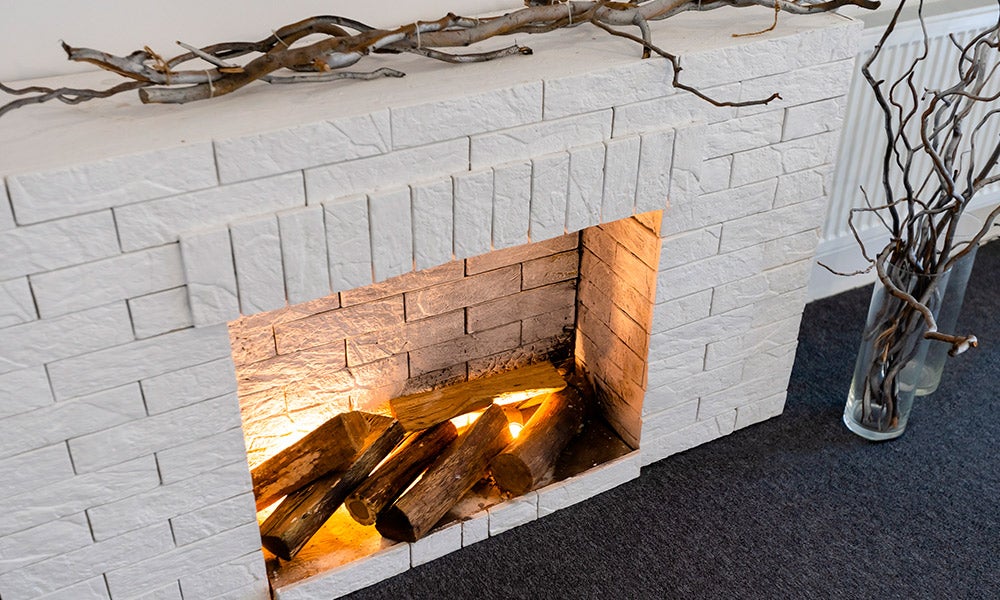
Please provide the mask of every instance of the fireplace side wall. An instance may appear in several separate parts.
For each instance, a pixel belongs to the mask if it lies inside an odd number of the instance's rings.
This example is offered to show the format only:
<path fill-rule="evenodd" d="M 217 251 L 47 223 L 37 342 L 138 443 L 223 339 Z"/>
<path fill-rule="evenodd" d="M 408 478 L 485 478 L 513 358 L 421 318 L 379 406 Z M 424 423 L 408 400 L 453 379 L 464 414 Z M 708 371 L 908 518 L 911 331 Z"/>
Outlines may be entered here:
<path fill-rule="evenodd" d="M 459 119 L 447 131 L 429 128 L 419 147 L 392 138 L 387 111 L 241 139 L 224 139 L 35 173 L 7 173 L 0 194 L 0 456 L 5 509 L 0 517 L 0 591 L 5 599 L 52 597 L 123 599 L 153 592 L 164 598 L 267 597 L 226 321 L 253 313 L 359 286 L 451 259 L 436 240 L 443 231 L 457 259 L 474 255 L 496 247 L 549 237 L 661 207 L 668 189 L 672 206 L 664 215 L 641 436 L 642 460 L 647 463 L 781 412 L 841 114 L 860 27 L 847 22 L 774 38 L 749 39 L 737 47 L 685 56 L 687 81 L 723 97 L 757 98 L 779 90 L 786 102 L 748 109 L 716 108 L 672 89 L 656 61 L 637 61 L 611 69 L 461 98 L 471 116 L 505 109 L 507 129 Z M 426 213 L 397 211 L 402 196 L 369 189 L 374 182 L 403 187 L 451 177 L 453 197 L 439 204 L 427 199 Z M 334 129 L 339 137 L 327 148 L 290 151 L 288 141 Z M 339 594 L 375 580 L 362 566 L 340 574 Z M 251 223 L 234 235 L 228 225 L 278 213 L 277 224 Z M 400 109 L 400 118 L 453 106 L 443 103 Z M 394 553 L 387 574 L 409 567 L 409 551 Z M 635 190 L 635 204 L 604 194 L 604 190 Z M 611 166 L 607 180 L 594 180 L 588 165 Z M 239 257 L 245 239 L 260 240 L 259 252 Z M 221 176 L 218 168 L 235 164 L 249 169 L 246 179 L 231 169 Z M 808 118 L 819 110 L 831 112 L 829 119 Z M 474 110 L 486 97 L 491 111 Z"/>

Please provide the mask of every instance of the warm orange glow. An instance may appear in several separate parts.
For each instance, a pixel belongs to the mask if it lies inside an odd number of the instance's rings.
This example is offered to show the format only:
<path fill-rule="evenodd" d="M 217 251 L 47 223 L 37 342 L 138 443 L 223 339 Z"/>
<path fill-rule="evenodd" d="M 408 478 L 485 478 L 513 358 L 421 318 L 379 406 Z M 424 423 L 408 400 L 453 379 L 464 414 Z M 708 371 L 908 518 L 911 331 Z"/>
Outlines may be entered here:
<path fill-rule="evenodd" d="M 510 422 L 508 427 L 511 435 L 516 440 L 524 426 L 520 423 L 514 422 Z"/>
<path fill-rule="evenodd" d="M 560 391 L 561 388 L 543 387 L 521 390 L 505 393 L 495 398 L 493 402 L 501 406 L 525 401 L 539 396 L 544 397 L 550 394 Z"/>
<path fill-rule="evenodd" d="M 467 413 L 450 419 L 453 424 L 459 429 L 470 425 L 476 421 L 482 413 L 482 411 L 476 411 L 478 412 Z"/>

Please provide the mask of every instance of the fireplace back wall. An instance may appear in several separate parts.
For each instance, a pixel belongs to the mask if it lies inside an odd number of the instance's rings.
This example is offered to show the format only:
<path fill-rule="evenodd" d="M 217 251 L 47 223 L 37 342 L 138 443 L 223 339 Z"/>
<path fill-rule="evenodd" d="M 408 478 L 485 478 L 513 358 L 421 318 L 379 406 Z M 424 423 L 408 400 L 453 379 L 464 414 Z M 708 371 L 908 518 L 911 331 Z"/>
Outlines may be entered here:
<path fill-rule="evenodd" d="M 777 30 L 750 38 L 730 38 L 729 32 L 767 28 L 772 12 L 720 11 L 652 24 L 653 35 L 684 56 L 687 82 L 725 98 L 757 98 L 779 90 L 784 100 L 764 107 L 718 108 L 672 88 L 663 60 L 639 60 L 634 45 L 580 28 L 530 40 L 536 54 L 484 65 L 440 66 L 403 58 L 404 79 L 276 89 L 264 86 L 201 104 L 141 107 L 137 101 L 32 107 L 0 118 L 0 176 L 0 469 L 5 481 L 0 519 L 0 594 L 6 600 L 53 598 L 123 600 L 149 594 L 168 599 L 267 598 L 269 593 L 256 521 L 227 322 L 481 254 L 665 208 L 660 230 L 644 400 L 629 418 L 640 423 L 641 449 L 603 477 L 572 484 L 578 498 L 639 474 L 640 466 L 781 413 L 808 278 L 860 26 L 833 13 L 782 20 Z M 322 583 L 280 591 L 282 599 L 331 598 L 397 573 L 413 564 L 413 548 L 401 543 L 361 566 L 336 572 Z M 453 182 L 440 196 L 412 192 L 442 179 Z M 566 505 L 537 497 L 537 516 Z"/>

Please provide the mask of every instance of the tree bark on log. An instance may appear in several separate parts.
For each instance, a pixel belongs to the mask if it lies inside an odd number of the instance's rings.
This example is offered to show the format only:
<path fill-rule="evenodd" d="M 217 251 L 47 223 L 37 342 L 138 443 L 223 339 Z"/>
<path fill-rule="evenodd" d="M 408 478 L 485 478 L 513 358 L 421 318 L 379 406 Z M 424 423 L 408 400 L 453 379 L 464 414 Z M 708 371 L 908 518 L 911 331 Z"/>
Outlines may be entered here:
<path fill-rule="evenodd" d="M 424 429 L 460 415 L 485 408 L 498 398 L 506 394 L 516 392 L 540 394 L 560 390 L 566 387 L 567 383 L 550 362 L 542 362 L 494 376 L 467 382 L 432 391 L 399 397 L 389 401 L 393 414 L 409 432 Z"/>
<path fill-rule="evenodd" d="M 336 415 L 300 440 L 257 466 L 251 473 L 257 511 L 265 508 L 281 497 L 294 491 L 314 480 L 336 470 L 342 470 L 357 455 L 370 431 L 370 424 L 361 413 L 356 411 Z"/>
<path fill-rule="evenodd" d="M 524 494 L 533 489 L 550 473 L 561 453 L 572 439 L 582 428 L 586 410 L 584 400 L 574 388 L 570 387 L 551 395 L 546 399 L 527 422 L 516 439 L 493 459 L 490 468 L 498 486 L 516 495 Z"/>
<path fill-rule="evenodd" d="M 352 492 L 369 476 L 374 469 L 404 439 L 405 433 L 399 422 L 394 422 L 380 433 L 371 435 L 371 441 L 347 469 L 341 474 L 330 474 L 287 496 L 261 526 L 262 542 L 264 547 L 284 560 L 291 560 L 322 526 Z"/>
<path fill-rule="evenodd" d="M 414 435 L 391 457 L 377 470 L 346 500 L 345 505 L 352 518 L 362 525 L 374 525 L 377 515 L 394 502 L 405 490 L 441 453 L 457 436 L 457 429 L 449 420 L 432 428 Z"/>
<path fill-rule="evenodd" d="M 453 441 L 424 474 L 395 504 L 381 513 L 376 520 L 376 529 L 384 536 L 391 539 L 414 542 L 426 535 L 478 480 L 482 478 L 491 459 L 512 441 L 507 419 L 499 406 L 493 405 L 488 408 L 463 434 Z"/>

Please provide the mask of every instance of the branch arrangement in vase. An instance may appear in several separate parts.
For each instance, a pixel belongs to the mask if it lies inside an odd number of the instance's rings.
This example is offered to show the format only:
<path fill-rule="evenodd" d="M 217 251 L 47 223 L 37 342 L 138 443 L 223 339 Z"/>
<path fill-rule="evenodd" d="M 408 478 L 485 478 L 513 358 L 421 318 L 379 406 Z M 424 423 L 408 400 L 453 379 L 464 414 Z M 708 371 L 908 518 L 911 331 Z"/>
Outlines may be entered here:
<path fill-rule="evenodd" d="M 852 210 L 848 223 L 869 265 L 866 271 L 876 270 L 879 285 L 873 298 L 844 420 L 878 436 L 895 436 L 902 432 L 927 344 L 925 340 L 949 344 L 953 356 L 979 344 L 975 335 L 939 332 L 936 317 L 952 266 L 975 249 L 1000 213 L 1000 206 L 995 207 L 971 239 L 958 239 L 958 225 L 975 197 L 987 187 L 1000 182 L 1000 138 L 986 136 L 987 126 L 1000 117 L 1000 77 L 1000 22 L 980 32 L 964 45 L 951 38 L 959 54 L 954 66 L 954 83 L 943 89 L 921 89 L 916 82 L 928 58 L 928 42 L 922 14 L 923 0 L 919 0 L 919 19 L 924 33 L 922 50 L 893 81 L 878 80 L 871 70 L 897 25 L 907 0 L 903 0 L 861 71 L 881 110 L 884 146 L 881 156 L 881 198 L 874 202 L 863 189 L 866 206 Z M 852 219 L 858 213 L 873 213 L 889 233 L 889 242 L 877 253 L 868 252 Z"/>
<path fill-rule="evenodd" d="M 485 62 L 505 57 L 532 53 L 528 47 L 515 44 L 495 51 L 457 54 L 440 50 L 444 48 L 466 47 L 501 35 L 544 33 L 559 29 L 590 25 L 641 45 L 644 58 L 655 54 L 667 60 L 673 74 L 673 85 L 722 107 L 765 104 L 779 97 L 776 93 L 765 99 L 737 102 L 717 100 L 678 80 L 682 68 L 678 57 L 653 43 L 649 23 L 692 11 L 707 11 L 725 7 L 766 7 L 775 9 L 775 24 L 779 13 L 808 14 L 827 12 L 848 5 L 875 10 L 881 3 L 874 0 L 676 0 L 586 1 L 526 0 L 526 7 L 500 16 L 475 18 L 450 14 L 433 21 L 420 21 L 389 29 L 378 29 L 344 16 L 317 16 L 284 26 L 258 42 L 223 42 L 200 48 L 178 42 L 187 52 L 167 59 L 147 47 L 122 57 L 98 50 L 62 45 L 71 61 L 90 63 L 121 76 L 125 81 L 108 89 L 53 88 L 38 86 L 16 89 L 0 84 L 0 91 L 21 97 L 0 106 L 0 116 L 19 107 L 57 100 L 71 105 L 137 90 L 142 103 L 183 103 L 230 94 L 255 81 L 277 84 L 402 77 L 404 73 L 386 66 L 370 71 L 347 71 L 371 54 L 412 54 L 449 63 Z M 317 42 L 296 44 L 308 36 L 322 36 Z M 635 27 L 638 35 L 621 30 L 626 27 Z M 196 69 L 190 62 L 201 61 Z"/>

